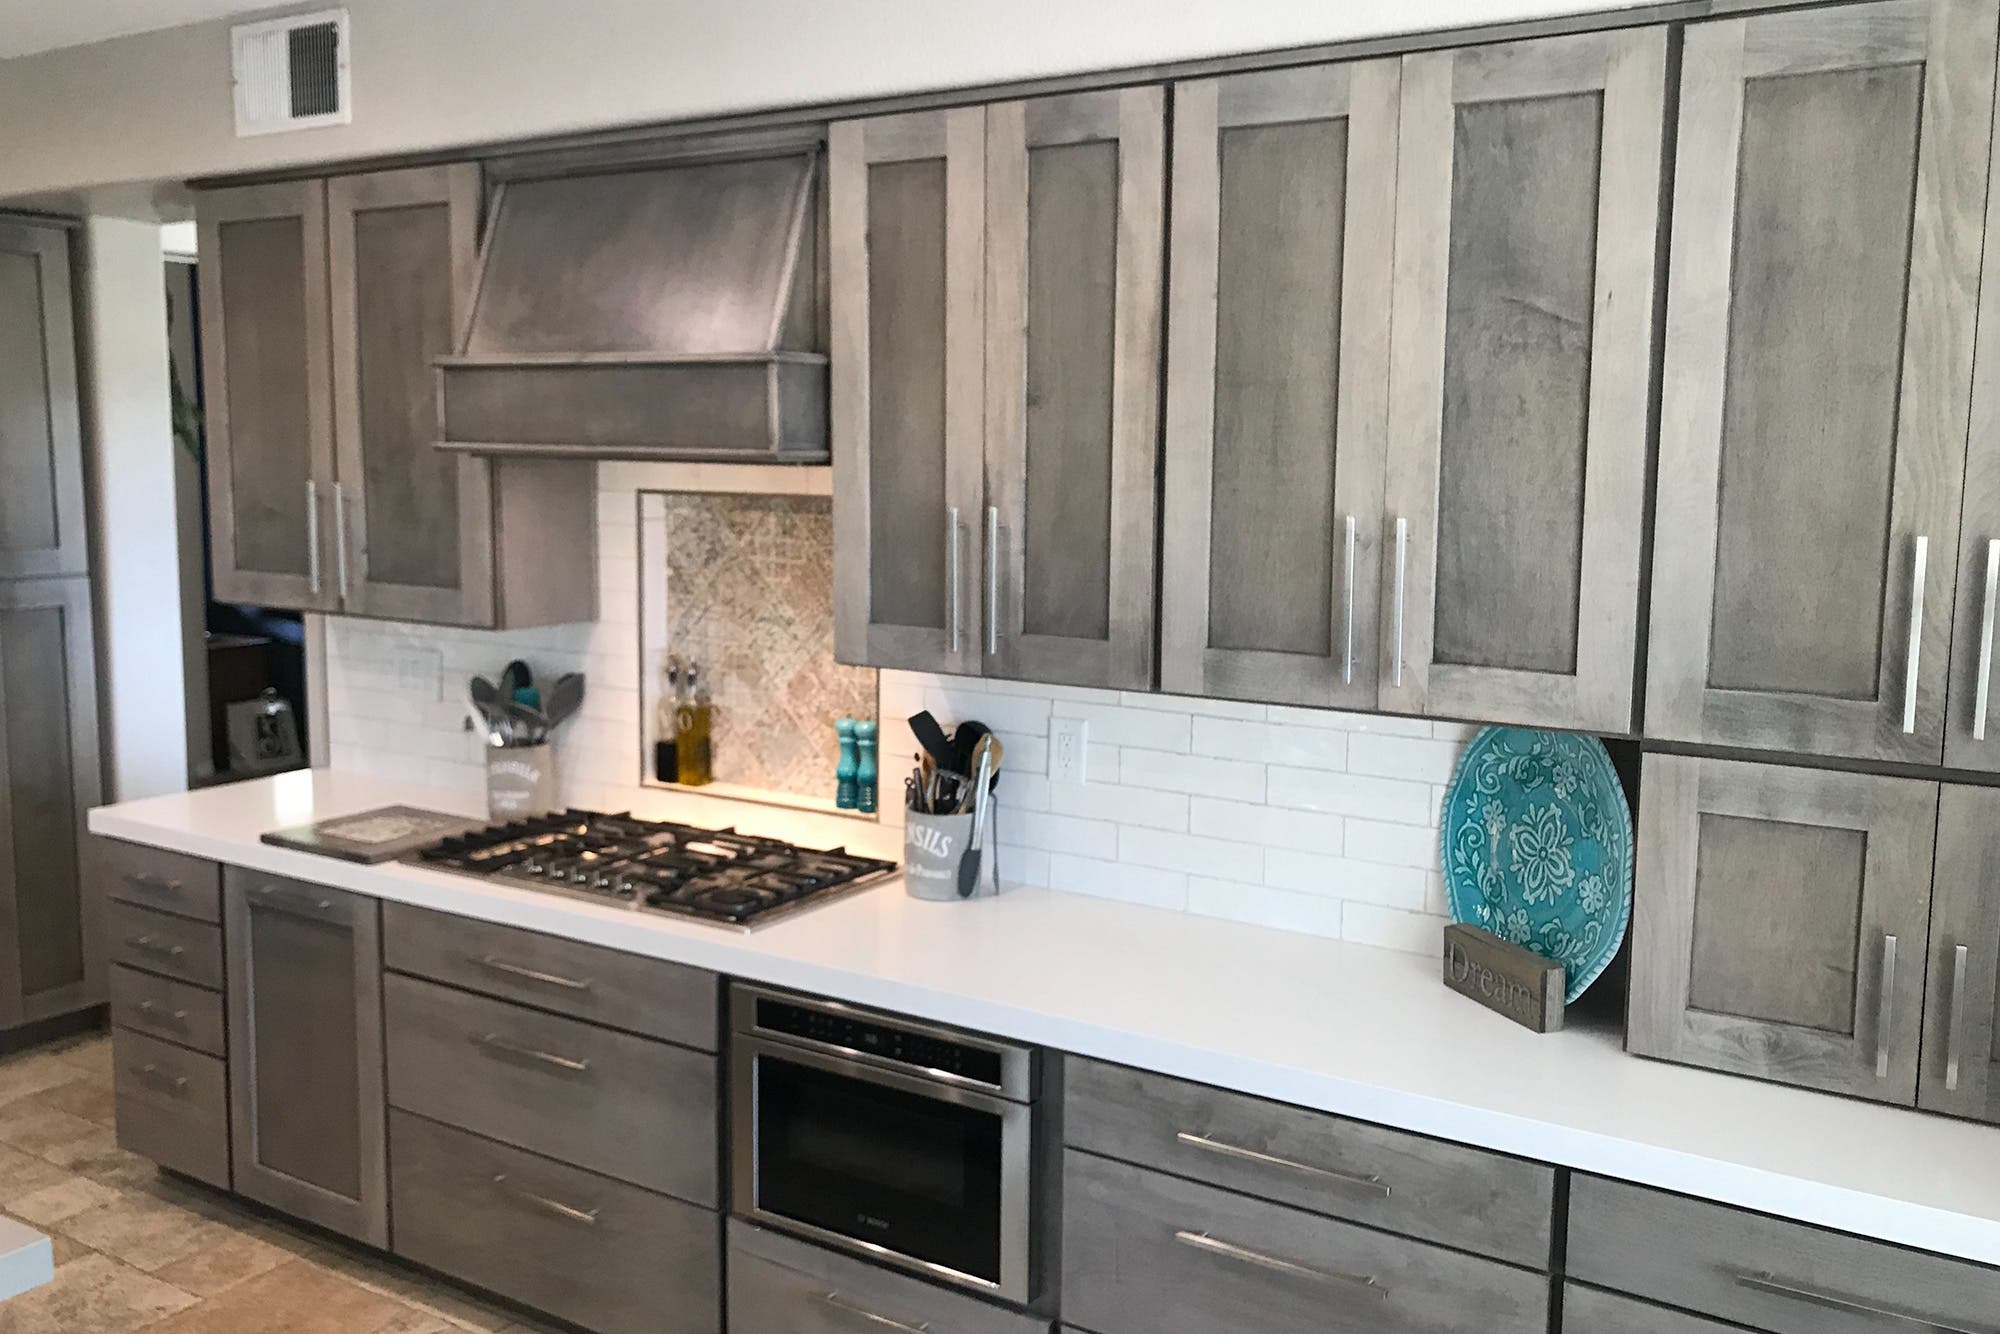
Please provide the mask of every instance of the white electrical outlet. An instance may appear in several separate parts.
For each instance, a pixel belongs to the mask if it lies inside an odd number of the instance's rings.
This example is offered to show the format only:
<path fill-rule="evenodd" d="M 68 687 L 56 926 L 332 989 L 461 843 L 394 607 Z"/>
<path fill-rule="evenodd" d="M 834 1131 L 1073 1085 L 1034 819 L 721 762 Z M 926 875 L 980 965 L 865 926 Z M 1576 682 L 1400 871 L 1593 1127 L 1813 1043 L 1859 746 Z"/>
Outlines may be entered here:
<path fill-rule="evenodd" d="M 1049 777 L 1052 782 L 1065 783 L 1080 783 L 1085 781 L 1088 728 L 1087 719 L 1056 717 L 1052 721 L 1049 755 Z"/>

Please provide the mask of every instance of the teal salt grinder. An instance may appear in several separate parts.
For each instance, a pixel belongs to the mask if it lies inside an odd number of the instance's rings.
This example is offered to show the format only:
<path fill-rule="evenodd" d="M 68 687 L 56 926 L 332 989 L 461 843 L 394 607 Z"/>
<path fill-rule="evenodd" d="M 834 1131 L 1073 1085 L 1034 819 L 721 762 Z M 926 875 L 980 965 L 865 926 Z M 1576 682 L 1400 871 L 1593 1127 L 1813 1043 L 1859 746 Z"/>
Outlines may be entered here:
<path fill-rule="evenodd" d="M 855 809 L 858 801 L 857 778 L 859 770 L 858 750 L 856 734 L 857 725 L 854 719 L 843 716 L 836 721 L 835 726 L 839 744 L 839 755 L 836 771 L 836 804 L 839 809 Z"/>
<path fill-rule="evenodd" d="M 855 722 L 853 730 L 858 750 L 858 764 L 856 778 L 858 790 L 858 809 L 865 813 L 874 813 L 877 808 L 878 780 L 878 723 L 872 719 Z"/>

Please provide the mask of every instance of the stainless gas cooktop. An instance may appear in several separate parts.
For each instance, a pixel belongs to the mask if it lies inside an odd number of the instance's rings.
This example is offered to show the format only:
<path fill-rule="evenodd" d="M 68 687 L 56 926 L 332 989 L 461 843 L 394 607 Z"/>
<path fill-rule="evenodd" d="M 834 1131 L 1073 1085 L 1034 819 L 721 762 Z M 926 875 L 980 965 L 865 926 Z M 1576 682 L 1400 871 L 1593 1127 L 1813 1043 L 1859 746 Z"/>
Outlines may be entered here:
<path fill-rule="evenodd" d="M 870 884 L 894 872 L 896 863 L 848 854 L 845 849 L 813 850 L 775 839 L 636 818 L 631 815 L 572 810 L 484 828 L 446 838 L 408 858 L 417 863 L 586 898 L 748 930 Z"/>

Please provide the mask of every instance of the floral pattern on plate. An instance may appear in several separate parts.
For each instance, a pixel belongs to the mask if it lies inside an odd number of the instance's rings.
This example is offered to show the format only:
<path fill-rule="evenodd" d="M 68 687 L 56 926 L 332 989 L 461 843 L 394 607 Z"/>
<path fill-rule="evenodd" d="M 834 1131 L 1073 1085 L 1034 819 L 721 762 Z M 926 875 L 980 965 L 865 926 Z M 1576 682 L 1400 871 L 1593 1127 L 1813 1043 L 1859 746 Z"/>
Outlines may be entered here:
<path fill-rule="evenodd" d="M 1624 792 L 1601 741 L 1591 737 L 1519 728 L 1488 727 L 1469 743 L 1446 795 L 1441 833 L 1444 872 L 1452 918 L 1487 929 L 1566 967 L 1567 1001 L 1577 1000 L 1616 955 L 1630 922 L 1634 829 Z"/>

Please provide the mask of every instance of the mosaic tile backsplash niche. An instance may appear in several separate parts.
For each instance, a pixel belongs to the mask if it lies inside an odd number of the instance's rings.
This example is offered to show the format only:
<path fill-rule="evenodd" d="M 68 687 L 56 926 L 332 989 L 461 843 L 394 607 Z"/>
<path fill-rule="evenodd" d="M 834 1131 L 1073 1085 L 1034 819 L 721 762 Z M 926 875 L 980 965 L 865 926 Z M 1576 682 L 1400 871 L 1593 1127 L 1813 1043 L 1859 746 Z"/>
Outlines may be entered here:
<path fill-rule="evenodd" d="M 642 500 L 642 518 L 649 528 L 657 513 L 664 550 L 664 651 L 697 664 L 712 701 L 715 782 L 801 796 L 831 797 L 838 751 L 832 724 L 841 716 L 876 717 L 877 672 L 838 665 L 833 656 L 831 500 L 817 496 L 648 493 Z M 650 622 L 659 614 L 648 608 L 641 613 Z"/>

